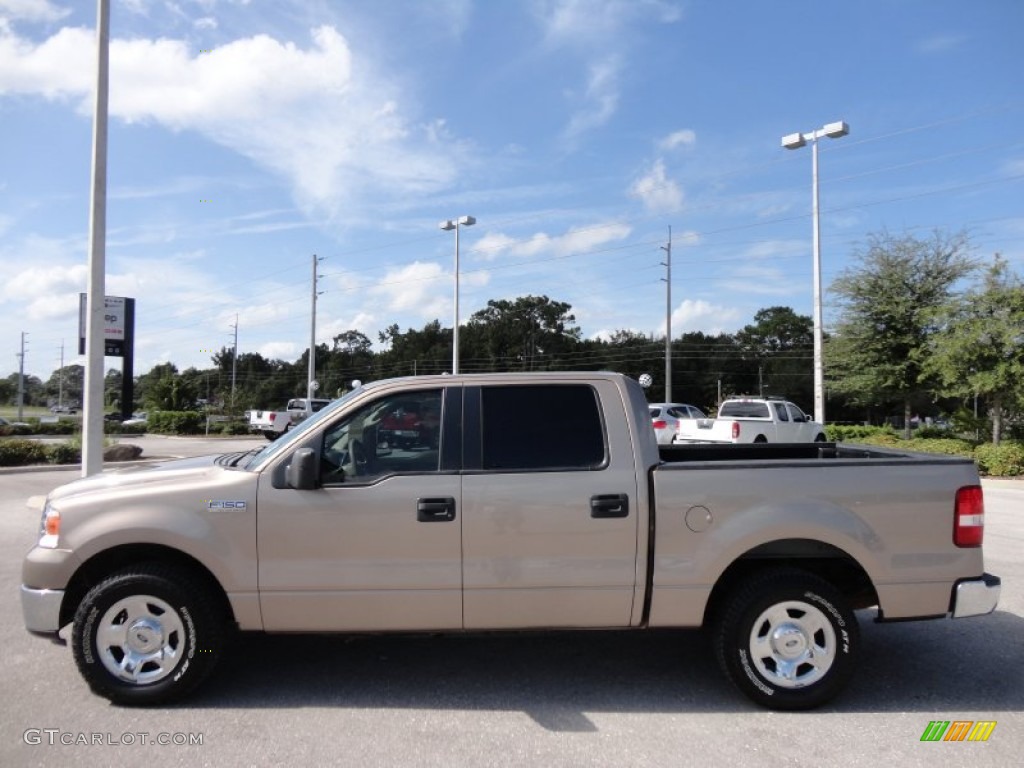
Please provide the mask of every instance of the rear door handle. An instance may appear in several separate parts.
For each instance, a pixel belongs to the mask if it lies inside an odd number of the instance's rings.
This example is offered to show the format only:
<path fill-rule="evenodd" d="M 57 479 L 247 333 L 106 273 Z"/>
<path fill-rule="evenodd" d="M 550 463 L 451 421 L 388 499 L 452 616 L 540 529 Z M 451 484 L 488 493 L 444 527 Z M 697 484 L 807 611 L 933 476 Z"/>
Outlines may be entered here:
<path fill-rule="evenodd" d="M 591 518 L 618 518 L 627 517 L 629 512 L 629 502 L 627 494 L 601 494 L 590 497 Z"/>
<path fill-rule="evenodd" d="M 420 522 L 436 522 L 451 521 L 455 519 L 455 499 L 452 497 L 441 497 L 437 498 L 421 498 L 417 500 L 417 520 Z"/>

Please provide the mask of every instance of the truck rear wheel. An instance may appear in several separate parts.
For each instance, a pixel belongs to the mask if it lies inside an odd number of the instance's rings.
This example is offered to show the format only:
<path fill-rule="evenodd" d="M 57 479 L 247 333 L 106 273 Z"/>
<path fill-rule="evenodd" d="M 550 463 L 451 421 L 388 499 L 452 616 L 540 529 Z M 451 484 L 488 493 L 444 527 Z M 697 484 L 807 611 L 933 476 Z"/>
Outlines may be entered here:
<path fill-rule="evenodd" d="M 220 656 L 225 638 L 225 620 L 206 587 L 183 569 L 154 563 L 130 568 L 110 576 L 88 592 L 76 612 L 72 632 L 72 648 L 77 666 L 93 692 L 118 704 L 149 705 L 171 701 L 187 694 L 208 676 Z"/>
<path fill-rule="evenodd" d="M 841 594 L 827 582 L 807 572 L 790 568 L 780 568 L 758 573 L 729 596 L 713 631 L 714 649 L 724 673 L 741 692 L 760 705 L 777 710 L 803 710 L 820 706 L 838 694 L 846 684 L 853 671 L 859 646 L 859 629 L 856 617 Z"/>

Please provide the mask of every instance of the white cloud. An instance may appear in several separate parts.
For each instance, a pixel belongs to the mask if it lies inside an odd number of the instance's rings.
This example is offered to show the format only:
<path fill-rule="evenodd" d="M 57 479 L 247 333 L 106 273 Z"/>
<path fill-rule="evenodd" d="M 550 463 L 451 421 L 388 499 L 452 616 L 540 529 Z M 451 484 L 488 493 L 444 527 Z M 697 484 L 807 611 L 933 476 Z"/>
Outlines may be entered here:
<path fill-rule="evenodd" d="M 340 215 L 350 200 L 371 204 L 374 193 L 418 194 L 443 187 L 459 174 L 466 146 L 446 136 L 440 141 L 437 124 L 419 126 L 403 114 L 400 98 L 386 77 L 375 75 L 363 61 L 356 66 L 346 39 L 331 26 L 322 26 L 311 31 L 312 44 L 306 49 L 262 35 L 236 40 L 201 54 L 183 40 L 159 39 L 112 40 L 111 50 L 110 114 L 129 122 L 155 122 L 172 130 L 193 130 L 288 178 L 301 205 L 332 215 Z M 94 32 L 83 28 L 64 28 L 38 45 L 0 29 L 0 93 L 38 94 L 52 100 L 72 100 L 86 116 L 92 111 Z"/>
<path fill-rule="evenodd" d="M 715 334 L 735 330 L 743 315 L 738 309 L 712 303 L 702 300 L 694 300 L 686 299 L 675 308 L 672 313 L 672 334 L 674 338 L 683 333 L 698 330 L 711 334 Z M 659 333 L 663 336 L 665 332 L 665 326 L 663 322 L 659 328 Z"/>
<path fill-rule="evenodd" d="M 587 131 L 600 127 L 609 121 L 617 109 L 620 89 L 620 72 L 626 68 L 625 54 L 631 42 L 629 31 L 631 25 L 653 20 L 659 23 L 674 23 L 682 17 L 677 3 L 660 0 L 534 0 L 533 9 L 540 25 L 547 45 L 555 49 L 565 48 L 579 56 L 586 65 L 587 79 L 581 106 L 576 106 L 563 135 L 571 142 Z"/>
<path fill-rule="evenodd" d="M 678 211 L 682 208 L 683 194 L 681 189 L 675 181 L 667 177 L 663 161 L 659 159 L 645 176 L 638 179 L 630 186 L 629 195 L 641 200 L 646 209 L 654 213 L 673 213 Z"/>
<path fill-rule="evenodd" d="M 589 252 L 607 243 L 623 240 L 633 231 L 629 225 L 618 222 L 608 222 L 592 226 L 571 228 L 563 235 L 551 235 L 544 233 L 538 233 L 526 238 L 513 238 L 501 233 L 490 233 L 479 240 L 470 252 L 486 260 L 491 260 L 503 254 L 515 257 L 541 257 L 546 256 L 565 257 Z"/>
<path fill-rule="evenodd" d="M 217 29 L 218 25 L 217 20 L 212 17 L 202 17 L 194 21 L 193 24 L 196 29 L 203 30 L 210 30 Z"/>
<path fill-rule="evenodd" d="M 571 140 L 588 131 L 603 125 L 612 117 L 617 108 L 619 91 L 618 80 L 620 62 L 613 58 L 592 64 L 590 68 L 584 101 L 585 105 L 571 117 L 565 131 L 565 136 Z"/>
<path fill-rule="evenodd" d="M 305 347 L 301 351 L 295 342 L 275 341 L 271 341 L 260 346 L 256 351 L 263 357 L 267 359 L 279 359 L 291 362 L 298 358 Z"/>
<path fill-rule="evenodd" d="M 684 129 L 673 132 L 658 142 L 658 147 L 664 151 L 670 151 L 680 146 L 691 147 L 696 143 L 696 133 L 692 130 L 688 129 Z"/>
<path fill-rule="evenodd" d="M 915 47 L 918 52 L 924 54 L 939 54 L 949 52 L 959 48 L 966 38 L 961 35 L 937 35 L 918 41 Z"/>
<path fill-rule="evenodd" d="M 413 312 L 425 318 L 434 318 L 450 312 L 451 303 L 446 292 L 442 290 L 442 280 L 451 280 L 451 276 L 438 263 L 426 263 L 418 261 L 403 267 L 389 270 L 379 283 L 369 290 L 371 294 L 381 298 L 389 311 L 398 312 Z"/>
<path fill-rule="evenodd" d="M 0 0 L 0 16 L 15 20 L 23 20 L 31 22 L 54 22 L 72 13 L 70 9 L 57 7 L 48 0 Z"/>

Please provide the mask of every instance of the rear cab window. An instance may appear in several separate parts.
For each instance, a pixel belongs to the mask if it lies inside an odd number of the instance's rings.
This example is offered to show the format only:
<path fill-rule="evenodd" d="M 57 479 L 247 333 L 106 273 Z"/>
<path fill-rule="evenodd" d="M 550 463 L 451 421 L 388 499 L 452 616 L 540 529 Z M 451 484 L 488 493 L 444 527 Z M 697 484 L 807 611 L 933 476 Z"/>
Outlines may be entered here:
<path fill-rule="evenodd" d="M 762 402 L 731 401 L 723 404 L 719 413 L 719 417 L 750 418 L 770 418 L 770 412 L 767 404 Z"/>
<path fill-rule="evenodd" d="M 491 471 L 551 471 L 604 469 L 608 462 L 607 443 L 603 418 L 597 393 L 591 386 L 584 384 L 482 386 L 477 390 L 479 398 L 479 457 L 468 445 L 467 468 Z"/>

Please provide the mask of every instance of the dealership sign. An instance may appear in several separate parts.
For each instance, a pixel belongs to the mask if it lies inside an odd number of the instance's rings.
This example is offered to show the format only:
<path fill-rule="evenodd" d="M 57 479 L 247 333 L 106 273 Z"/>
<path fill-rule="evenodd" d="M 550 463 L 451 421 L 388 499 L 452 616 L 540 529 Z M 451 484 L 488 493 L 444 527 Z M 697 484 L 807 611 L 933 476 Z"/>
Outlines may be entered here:
<path fill-rule="evenodd" d="M 106 296 L 104 303 L 104 356 L 125 357 L 133 339 L 134 323 L 134 308 L 135 300 L 131 298 Z M 87 295 L 80 292 L 79 354 L 85 354 L 87 302 Z"/>

